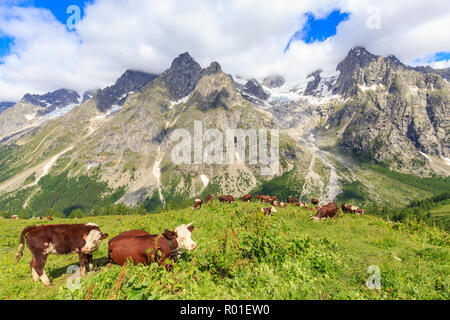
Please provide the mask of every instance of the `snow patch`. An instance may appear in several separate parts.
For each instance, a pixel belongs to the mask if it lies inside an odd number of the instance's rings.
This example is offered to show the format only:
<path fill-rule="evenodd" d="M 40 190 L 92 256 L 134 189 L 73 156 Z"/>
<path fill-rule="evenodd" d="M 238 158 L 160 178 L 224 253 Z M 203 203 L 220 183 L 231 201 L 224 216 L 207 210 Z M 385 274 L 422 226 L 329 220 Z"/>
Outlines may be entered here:
<path fill-rule="evenodd" d="M 204 187 L 207 187 L 209 183 L 209 180 L 207 176 L 203 174 L 201 175 L 200 176 L 200 177 L 204 185 Z"/>
<path fill-rule="evenodd" d="M 35 114 L 29 114 L 25 115 L 25 118 L 29 121 L 33 120 L 35 117 L 37 113 L 33 113 Z"/>
<path fill-rule="evenodd" d="M 419 153 L 425 157 L 425 158 L 431 162 L 433 162 L 433 160 L 426 154 L 422 152 Z"/>
<path fill-rule="evenodd" d="M 369 87 L 365 85 L 358 85 L 359 88 L 364 92 L 369 91 L 367 90 L 377 91 L 375 90 L 384 88 L 384 85 L 380 84 L 373 84 L 373 85 Z"/>
<path fill-rule="evenodd" d="M 185 103 L 187 102 L 190 96 L 189 94 L 188 96 L 187 96 L 176 101 L 171 101 L 171 106 L 170 104 L 169 109 L 172 109 L 174 106 Z"/>
<path fill-rule="evenodd" d="M 444 157 L 444 160 L 447 165 L 450 166 L 450 158 L 448 158 Z"/>
<path fill-rule="evenodd" d="M 78 104 L 71 104 L 62 108 L 56 109 L 53 111 L 41 117 L 41 119 L 50 120 L 62 117 L 64 116 L 76 107 L 80 105 Z"/>

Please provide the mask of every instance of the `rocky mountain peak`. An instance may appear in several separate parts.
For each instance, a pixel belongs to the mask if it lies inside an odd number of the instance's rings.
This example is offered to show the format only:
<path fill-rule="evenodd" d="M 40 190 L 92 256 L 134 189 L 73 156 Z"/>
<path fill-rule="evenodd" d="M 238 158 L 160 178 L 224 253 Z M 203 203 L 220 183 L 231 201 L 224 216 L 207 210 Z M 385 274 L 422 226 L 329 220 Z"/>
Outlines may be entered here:
<path fill-rule="evenodd" d="M 322 79 L 321 76 L 322 70 L 320 69 L 313 72 L 307 76 L 307 79 L 311 79 L 308 83 L 304 93 L 306 95 L 313 95 L 314 91 L 317 90 L 318 87 Z"/>
<path fill-rule="evenodd" d="M 221 66 L 218 62 L 215 61 L 211 63 L 209 67 L 205 69 L 204 74 L 213 74 L 221 72 L 223 72 Z"/>
<path fill-rule="evenodd" d="M 267 100 L 270 96 L 270 94 L 265 91 L 259 82 L 255 79 L 250 79 L 246 84 L 243 91 L 246 93 L 258 98 L 262 100 Z"/>
<path fill-rule="evenodd" d="M 80 96 L 76 91 L 64 89 L 58 89 L 58 90 L 41 95 L 33 94 L 26 94 L 21 101 L 21 102 L 25 104 L 29 104 L 44 108 L 37 113 L 41 116 L 47 114 L 57 109 L 60 109 L 73 104 L 80 104 Z"/>
<path fill-rule="evenodd" d="M 13 102 L 0 102 L 0 114 L 7 109 L 10 108 L 16 104 Z"/>
<path fill-rule="evenodd" d="M 337 70 L 343 73 L 351 71 L 357 68 L 362 68 L 369 65 L 373 61 L 377 59 L 377 56 L 372 54 L 363 47 L 356 47 L 351 49 L 345 59 L 337 66 Z"/>
<path fill-rule="evenodd" d="M 160 77 L 161 80 L 165 82 L 169 90 L 170 95 L 173 100 L 178 100 L 188 95 L 192 92 L 201 76 L 203 71 L 202 67 L 186 52 L 182 54 L 175 58 L 171 65 L 170 69 L 166 70 Z"/>
<path fill-rule="evenodd" d="M 102 90 L 98 90 L 93 96 L 96 101 L 98 110 L 105 111 L 109 109 L 114 105 L 123 105 L 126 99 L 130 93 L 137 91 L 153 80 L 157 77 L 157 75 L 139 71 L 131 70 L 126 70 L 121 76 L 115 83 L 115 84 Z"/>

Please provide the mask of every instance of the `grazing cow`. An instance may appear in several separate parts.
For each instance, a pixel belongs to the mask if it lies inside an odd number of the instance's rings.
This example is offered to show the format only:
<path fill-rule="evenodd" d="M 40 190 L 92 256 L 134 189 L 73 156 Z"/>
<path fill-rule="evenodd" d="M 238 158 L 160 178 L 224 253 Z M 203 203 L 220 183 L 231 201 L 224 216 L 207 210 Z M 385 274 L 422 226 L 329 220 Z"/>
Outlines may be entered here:
<path fill-rule="evenodd" d="M 322 206 L 317 212 L 315 216 L 310 217 L 310 219 L 319 220 L 319 219 L 324 220 L 328 218 L 332 218 L 336 219 L 338 216 L 338 207 L 336 203 L 329 203 L 329 204 Z"/>
<path fill-rule="evenodd" d="M 319 204 L 319 200 L 314 198 L 313 199 L 312 197 L 311 202 L 313 205 L 318 205 Z"/>
<path fill-rule="evenodd" d="M 102 240 L 108 237 L 108 234 L 103 234 L 98 226 L 92 223 L 86 224 L 66 224 L 48 225 L 30 226 L 24 229 L 21 235 L 19 250 L 16 256 L 18 264 L 23 254 L 25 237 L 29 249 L 32 255 L 32 259 L 30 265 L 34 281 L 41 281 L 47 286 L 52 286 L 47 276 L 44 269 L 47 258 L 49 254 L 55 254 L 59 255 L 77 253 L 79 257 L 80 268 L 82 277 L 87 273 L 85 267 L 86 259 L 89 263 L 89 270 L 92 271 L 93 267 L 93 252 L 97 251 Z"/>
<path fill-rule="evenodd" d="M 264 208 L 261 209 L 265 216 L 270 216 L 273 214 L 271 213 L 275 213 L 277 212 L 276 207 L 275 209 L 272 205 L 272 207 Z"/>
<path fill-rule="evenodd" d="M 276 200 L 277 202 L 277 197 L 275 196 L 269 196 L 263 195 L 265 196 L 261 196 L 261 201 L 264 203 L 269 203 L 273 205 Z"/>
<path fill-rule="evenodd" d="M 248 202 L 251 200 L 252 196 L 251 194 L 247 194 L 243 196 L 240 198 L 240 201 L 245 202 L 247 201 Z"/>
<path fill-rule="evenodd" d="M 213 200 L 214 199 L 214 195 L 212 194 L 208 195 L 207 194 L 205 204 L 207 204 Z"/>
<path fill-rule="evenodd" d="M 358 215 L 364 214 L 366 211 L 358 207 L 343 203 L 341 207 L 343 212 L 356 213 Z"/>
<path fill-rule="evenodd" d="M 196 199 L 194 203 L 193 210 L 197 209 L 201 209 L 201 208 L 203 201 L 201 197 L 200 197 L 196 198 Z"/>
<path fill-rule="evenodd" d="M 10 218 L 11 219 L 15 220 L 19 219 L 19 216 L 15 215 L 11 215 Z"/>
<path fill-rule="evenodd" d="M 236 200 L 235 199 L 233 196 L 229 195 L 223 195 L 219 197 L 220 202 L 225 202 L 232 203 Z"/>
<path fill-rule="evenodd" d="M 122 233 L 110 240 L 108 244 L 108 257 L 111 263 L 117 264 L 123 266 L 127 260 L 131 260 L 133 264 L 142 264 L 147 265 L 153 262 L 157 262 L 161 265 L 164 265 L 168 271 L 173 269 L 173 261 L 177 260 L 183 252 L 193 250 L 198 246 L 190 237 L 194 229 L 192 223 L 188 225 L 181 225 L 173 231 L 166 230 L 165 232 L 159 235 L 153 235 L 141 230 L 133 230 Z M 166 258 L 171 262 L 166 265 Z M 162 256 L 157 256 L 160 250 Z"/>
<path fill-rule="evenodd" d="M 283 202 L 274 201 L 274 206 L 278 207 L 282 207 L 283 208 L 287 207 L 287 203 Z"/>

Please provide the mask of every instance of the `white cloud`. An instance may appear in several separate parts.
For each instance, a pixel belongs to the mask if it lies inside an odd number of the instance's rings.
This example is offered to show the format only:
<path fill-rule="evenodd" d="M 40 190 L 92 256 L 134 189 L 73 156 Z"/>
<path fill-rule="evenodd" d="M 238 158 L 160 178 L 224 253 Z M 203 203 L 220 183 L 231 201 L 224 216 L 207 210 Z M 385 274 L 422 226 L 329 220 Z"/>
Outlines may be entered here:
<path fill-rule="evenodd" d="M 272 73 L 281 73 L 291 81 L 304 81 L 307 74 L 319 68 L 332 72 L 352 46 L 362 45 L 374 53 L 384 55 L 393 54 L 406 63 L 410 64 L 419 57 L 424 57 L 439 51 L 450 51 L 450 3 L 437 0 L 370 1 L 352 0 L 289 0 L 276 2 L 271 0 L 222 0 L 216 1 L 200 0 L 186 1 L 164 0 L 98 0 L 84 11 L 85 15 L 77 29 L 77 34 L 71 33 L 46 10 L 5 6 L 0 5 L 0 31 L 16 39 L 11 53 L 0 67 L 0 100 L 18 100 L 27 92 L 43 93 L 63 87 L 82 91 L 95 87 L 103 87 L 112 83 L 127 68 L 157 73 L 164 71 L 178 54 L 187 51 L 202 65 L 206 66 L 213 60 L 220 62 L 225 72 L 260 78 Z M 305 23 L 304 13 L 311 11 L 319 16 L 324 17 L 335 8 L 344 11 L 352 12 L 350 18 L 339 26 L 337 35 L 322 42 L 308 45 L 302 42 L 293 42 L 287 54 L 282 53 L 291 36 Z M 366 24 L 370 16 L 369 6 L 376 6 L 380 12 L 381 29 L 369 29 Z"/>

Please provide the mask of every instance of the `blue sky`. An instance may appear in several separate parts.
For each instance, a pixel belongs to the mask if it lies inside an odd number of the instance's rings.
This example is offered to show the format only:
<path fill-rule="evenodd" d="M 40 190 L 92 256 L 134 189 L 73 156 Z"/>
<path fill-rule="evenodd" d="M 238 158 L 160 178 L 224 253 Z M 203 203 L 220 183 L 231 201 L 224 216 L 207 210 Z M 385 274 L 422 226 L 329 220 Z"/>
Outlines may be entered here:
<path fill-rule="evenodd" d="M 20 6 L 25 7 L 31 7 L 42 8 L 50 10 L 57 20 L 65 24 L 69 15 L 66 11 L 70 5 L 78 5 L 81 10 L 81 15 L 83 18 L 83 9 L 85 4 L 94 2 L 94 0 L 25 0 L 20 2 Z M 13 43 L 13 38 L 5 36 L 0 33 L 0 58 L 8 54 Z M 2 63 L 0 60 L 0 64 Z"/>
<path fill-rule="evenodd" d="M 292 42 L 297 41 L 303 41 L 308 44 L 312 43 L 315 41 L 319 41 L 321 42 L 332 36 L 336 35 L 338 25 L 342 22 L 349 19 L 350 13 L 346 12 L 342 12 L 339 10 L 334 10 L 326 17 L 321 19 L 317 19 L 313 14 L 309 12 L 305 14 L 306 19 L 307 17 L 307 22 L 302 29 L 298 30 L 291 38 L 288 43 L 284 51 L 288 51 Z"/>

